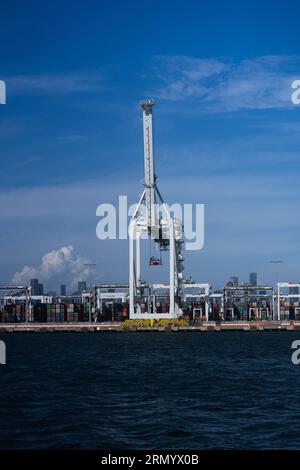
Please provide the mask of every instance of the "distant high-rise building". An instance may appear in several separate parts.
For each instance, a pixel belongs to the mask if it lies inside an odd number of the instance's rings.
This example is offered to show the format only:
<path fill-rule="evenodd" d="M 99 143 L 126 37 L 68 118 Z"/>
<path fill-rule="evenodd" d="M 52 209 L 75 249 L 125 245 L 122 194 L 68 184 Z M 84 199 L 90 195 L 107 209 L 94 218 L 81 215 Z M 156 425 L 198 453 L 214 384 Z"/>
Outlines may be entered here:
<path fill-rule="evenodd" d="M 79 294 L 83 294 L 81 293 L 86 290 L 87 286 L 86 288 L 86 281 L 79 281 L 78 284 L 78 289 L 77 289 Z"/>
<path fill-rule="evenodd" d="M 38 295 L 43 295 L 44 293 L 44 285 L 42 283 L 38 283 Z"/>
<path fill-rule="evenodd" d="M 299 293 L 299 288 L 297 287 L 289 287 L 289 294 L 294 294 L 298 295 Z M 294 297 L 289 299 L 294 302 L 294 301 L 296 302 L 300 300 L 299 297 Z"/>
<path fill-rule="evenodd" d="M 229 287 L 238 287 L 239 283 L 238 285 L 238 277 L 235 277 L 233 275 L 227 283 L 226 286 Z"/>
<path fill-rule="evenodd" d="M 30 281 L 31 291 L 31 295 L 39 295 L 39 283 L 38 279 L 31 279 Z"/>
<path fill-rule="evenodd" d="M 253 272 L 249 274 L 249 282 L 251 286 L 257 286 L 257 273 Z"/>
<path fill-rule="evenodd" d="M 65 286 L 64 284 L 60 286 L 60 292 L 61 296 L 66 296 L 66 284 Z"/>

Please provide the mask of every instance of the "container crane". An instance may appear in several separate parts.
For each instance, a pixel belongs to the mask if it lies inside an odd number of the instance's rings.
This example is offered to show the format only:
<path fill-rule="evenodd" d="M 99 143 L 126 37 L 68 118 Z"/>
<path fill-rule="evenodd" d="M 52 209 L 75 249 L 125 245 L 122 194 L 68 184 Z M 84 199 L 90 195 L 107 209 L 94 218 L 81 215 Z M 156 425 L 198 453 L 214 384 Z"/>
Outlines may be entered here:
<path fill-rule="evenodd" d="M 157 185 L 157 179 L 154 167 L 153 126 L 153 107 L 155 103 L 153 99 L 147 99 L 140 102 L 143 114 L 144 162 L 144 189 L 130 222 L 129 227 L 129 304 L 130 318 L 175 318 L 182 312 L 181 308 L 183 281 L 183 226 L 181 221 L 171 216 L 169 210 L 162 197 Z M 159 251 L 169 251 L 169 284 L 155 284 L 156 288 L 169 289 L 169 312 L 165 314 L 156 314 L 155 309 L 155 295 L 150 286 L 141 280 L 141 238 L 143 233 L 147 233 L 149 239 L 154 241 Z M 149 262 L 150 266 L 162 265 L 161 256 L 159 258 L 151 256 Z M 144 296 L 147 290 L 146 302 Z"/>

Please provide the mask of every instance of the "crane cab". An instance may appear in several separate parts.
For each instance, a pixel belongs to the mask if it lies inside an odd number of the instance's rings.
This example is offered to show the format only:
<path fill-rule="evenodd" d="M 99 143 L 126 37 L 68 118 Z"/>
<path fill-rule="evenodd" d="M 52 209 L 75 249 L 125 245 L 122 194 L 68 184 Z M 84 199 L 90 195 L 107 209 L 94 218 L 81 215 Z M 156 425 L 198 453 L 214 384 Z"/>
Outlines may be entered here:
<path fill-rule="evenodd" d="M 149 260 L 149 265 L 152 266 L 162 266 L 162 262 L 161 258 L 156 257 L 152 256 L 151 256 Z"/>

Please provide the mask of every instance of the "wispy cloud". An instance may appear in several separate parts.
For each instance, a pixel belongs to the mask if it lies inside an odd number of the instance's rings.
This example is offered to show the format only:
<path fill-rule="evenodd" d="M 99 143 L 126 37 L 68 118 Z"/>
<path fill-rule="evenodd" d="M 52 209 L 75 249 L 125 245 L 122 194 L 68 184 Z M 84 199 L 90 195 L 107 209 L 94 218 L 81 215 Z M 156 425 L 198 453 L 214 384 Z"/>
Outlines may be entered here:
<path fill-rule="evenodd" d="M 61 74 L 51 74 L 23 75 L 8 77 L 7 76 L 6 81 L 10 96 L 11 95 L 21 95 L 25 94 L 34 95 L 40 95 L 61 94 L 83 92 L 90 92 L 102 90 L 105 88 L 103 74 L 98 72 L 75 71 Z"/>
<path fill-rule="evenodd" d="M 198 109 L 208 112 L 228 112 L 246 109 L 263 109 L 291 107 L 291 84 L 294 79 L 299 78 L 300 68 L 300 56 L 272 56 L 268 55 L 249 59 L 245 59 L 238 62 L 232 60 L 215 58 L 204 59 L 181 56 L 157 56 L 154 72 L 161 85 L 154 91 L 154 95 L 162 99 L 170 101 L 181 101 L 194 100 L 194 109 L 198 102 Z"/>
<path fill-rule="evenodd" d="M 200 59 L 183 56 L 157 56 L 158 63 L 155 69 L 156 76 L 164 85 L 156 92 L 160 97 L 167 100 L 177 101 L 195 97 L 202 98 L 208 95 L 210 88 L 210 82 L 213 77 L 217 77 L 225 71 L 227 66 L 226 64 L 216 59 Z"/>

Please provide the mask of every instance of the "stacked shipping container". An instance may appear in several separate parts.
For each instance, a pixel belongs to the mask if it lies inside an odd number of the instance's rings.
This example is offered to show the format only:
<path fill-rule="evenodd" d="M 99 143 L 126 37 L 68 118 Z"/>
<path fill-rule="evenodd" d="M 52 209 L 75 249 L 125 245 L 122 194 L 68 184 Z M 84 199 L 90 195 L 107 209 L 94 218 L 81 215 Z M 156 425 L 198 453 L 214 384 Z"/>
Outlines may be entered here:
<path fill-rule="evenodd" d="M 26 309 L 24 304 L 19 305 L 17 304 L 12 304 L 10 305 L 6 305 L 2 311 L 0 311 L 0 322 L 7 323 L 11 323 L 22 322 L 26 321 Z"/>
<path fill-rule="evenodd" d="M 51 323 L 74 322 L 82 322 L 90 320 L 89 319 L 88 309 L 87 311 L 82 304 L 44 304 L 40 303 L 32 306 L 31 313 L 31 321 L 42 323 Z M 0 313 L 0 322 L 5 323 L 26 322 L 26 308 L 24 304 L 9 304 L 4 306 L 3 310 Z"/>

